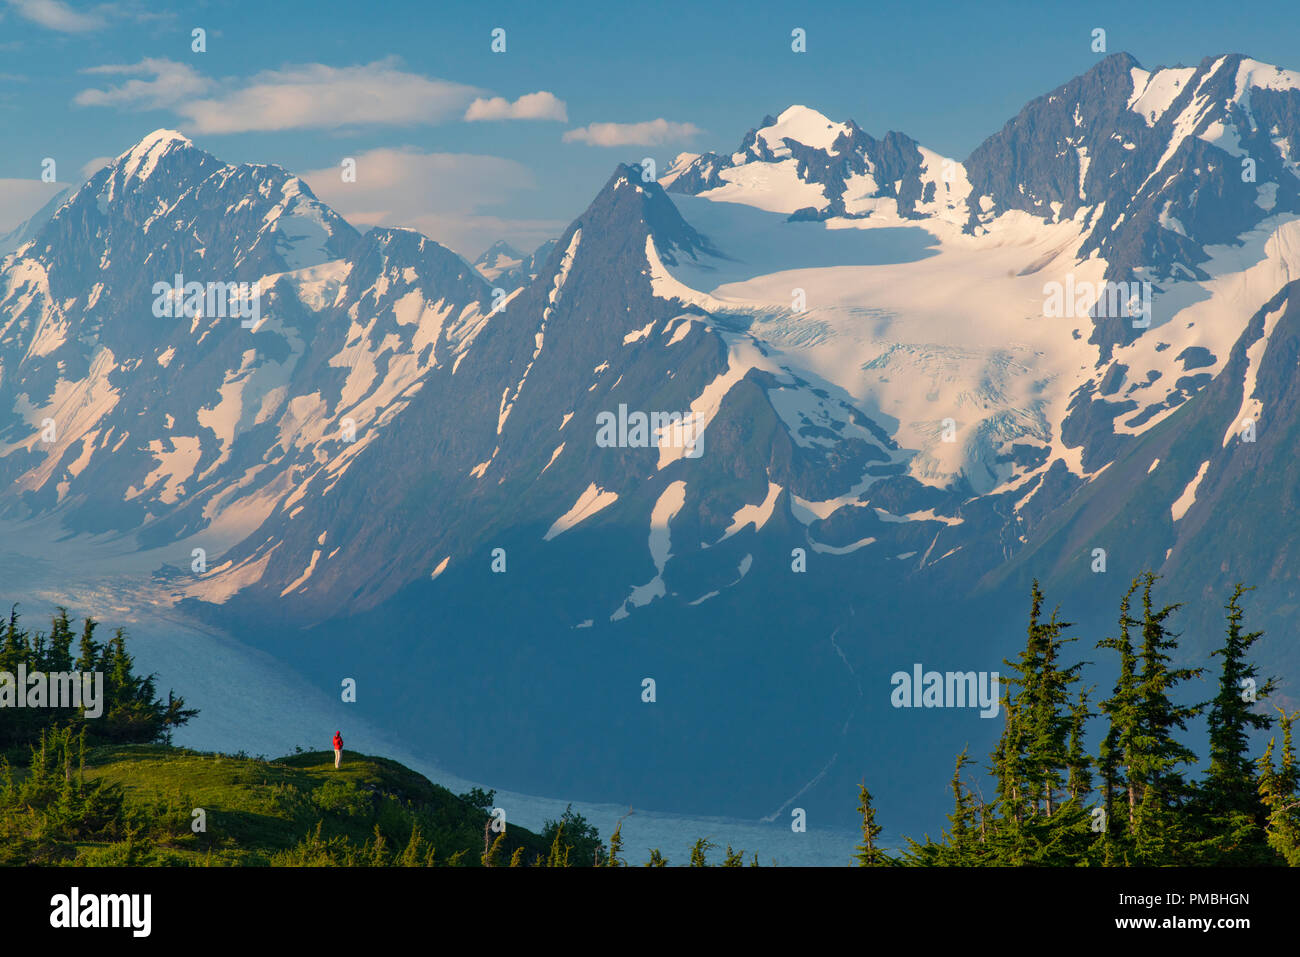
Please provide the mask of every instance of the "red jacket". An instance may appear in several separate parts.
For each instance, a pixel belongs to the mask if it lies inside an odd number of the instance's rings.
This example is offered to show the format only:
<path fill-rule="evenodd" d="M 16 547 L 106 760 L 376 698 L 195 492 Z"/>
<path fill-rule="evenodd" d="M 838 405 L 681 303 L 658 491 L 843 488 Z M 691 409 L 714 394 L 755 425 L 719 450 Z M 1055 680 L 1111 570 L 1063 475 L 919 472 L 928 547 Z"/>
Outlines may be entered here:
<path fill-rule="evenodd" d="M 336 733 L 333 739 L 333 746 L 335 750 L 342 750 L 343 746 L 343 741 L 342 736 Z"/>

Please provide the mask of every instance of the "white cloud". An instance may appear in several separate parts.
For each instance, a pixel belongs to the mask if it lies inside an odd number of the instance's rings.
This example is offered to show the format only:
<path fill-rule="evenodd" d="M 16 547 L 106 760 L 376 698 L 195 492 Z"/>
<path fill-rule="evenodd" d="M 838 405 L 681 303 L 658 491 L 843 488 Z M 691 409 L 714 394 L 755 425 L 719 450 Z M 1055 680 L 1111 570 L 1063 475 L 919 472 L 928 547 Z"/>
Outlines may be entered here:
<path fill-rule="evenodd" d="M 81 106 L 115 106 L 130 109 L 159 109 L 172 107 L 187 99 L 204 94 L 213 87 L 213 82 L 186 64 L 159 58 L 146 58 L 139 63 L 127 65 L 107 65 L 83 69 L 82 73 L 113 76 L 150 76 L 152 79 L 133 79 L 107 90 L 87 89 L 80 92 L 74 97 L 74 103 Z"/>
<path fill-rule="evenodd" d="M 698 135 L 703 131 L 691 123 L 677 123 L 660 118 L 650 121 L 630 124 L 606 122 L 594 123 L 564 132 L 563 142 L 583 142 L 593 146 L 616 147 L 635 145 L 658 145 L 666 142 L 685 139 Z"/>
<path fill-rule="evenodd" d="M 516 161 L 485 155 L 423 152 L 408 147 L 399 149 L 381 148 L 356 155 L 356 182 L 342 182 L 339 165 L 301 174 L 320 198 L 339 209 L 378 209 L 391 202 L 397 206 L 414 203 L 446 211 L 468 211 L 505 200 L 509 191 L 535 188 L 536 182 L 530 170 Z"/>
<path fill-rule="evenodd" d="M 539 91 L 521 96 L 513 103 L 504 97 L 478 98 L 471 103 L 463 118 L 467 121 L 502 120 L 554 120 L 566 122 L 568 118 L 566 104 L 548 91 Z"/>
<path fill-rule="evenodd" d="M 523 248 L 530 249 L 559 234 L 568 223 L 548 220 L 511 219 L 493 215 L 490 208 L 508 201 L 511 193 L 537 188 L 535 178 L 527 167 L 515 161 L 489 155 L 425 153 L 412 148 L 378 149 L 356 155 L 356 183 L 343 183 L 338 165 L 300 174 L 316 195 L 356 226 L 407 226 L 469 257 L 502 237 Z"/>
<path fill-rule="evenodd" d="M 390 61 L 380 61 L 362 66 L 339 68 L 313 64 L 260 73 L 248 87 L 224 96 L 186 104 L 181 111 L 190 118 L 196 132 L 227 132 L 379 124 L 435 123 L 456 114 L 478 90 L 469 86 L 401 71 Z"/>
<path fill-rule="evenodd" d="M 184 64 L 166 60 L 146 59 L 135 65 L 100 67 L 86 72 L 153 75 L 152 81 L 133 80 L 107 90 L 85 90 L 74 99 L 79 105 L 114 106 L 131 109 L 169 109 L 187 120 L 187 131 L 198 134 L 440 122 L 458 115 L 481 90 L 474 87 L 403 71 L 397 58 L 389 58 L 368 64 L 342 68 L 316 64 L 294 65 L 258 73 L 247 81 L 229 79 L 218 83 L 203 77 Z"/>
<path fill-rule="evenodd" d="M 76 10 L 60 0 L 8 0 L 8 5 L 16 11 L 22 18 L 52 30 L 69 33 L 79 33 L 91 31 L 104 26 L 105 20 L 97 13 L 84 13 Z"/>

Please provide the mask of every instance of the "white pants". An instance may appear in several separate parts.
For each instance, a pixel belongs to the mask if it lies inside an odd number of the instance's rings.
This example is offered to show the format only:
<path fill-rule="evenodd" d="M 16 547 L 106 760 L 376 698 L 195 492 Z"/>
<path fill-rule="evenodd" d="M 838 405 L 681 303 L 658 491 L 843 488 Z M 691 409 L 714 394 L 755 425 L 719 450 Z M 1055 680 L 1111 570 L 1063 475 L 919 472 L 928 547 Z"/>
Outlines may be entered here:
<path fill-rule="evenodd" d="M 335 749 L 335 765 L 336 769 L 340 767 L 341 757 L 342 752 L 341 749 Z"/>

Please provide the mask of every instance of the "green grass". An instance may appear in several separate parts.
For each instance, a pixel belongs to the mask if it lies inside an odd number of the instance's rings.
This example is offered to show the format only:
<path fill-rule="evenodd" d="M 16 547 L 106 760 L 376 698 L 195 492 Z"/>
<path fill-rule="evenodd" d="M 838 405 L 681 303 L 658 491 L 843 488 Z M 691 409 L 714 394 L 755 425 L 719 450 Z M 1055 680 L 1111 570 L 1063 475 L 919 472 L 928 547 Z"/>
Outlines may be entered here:
<path fill-rule="evenodd" d="M 345 751 L 341 769 L 334 769 L 333 752 L 308 752 L 271 760 L 191 751 L 158 744 L 99 747 L 87 752 L 85 781 L 120 787 L 124 798 L 124 832 L 93 841 L 59 834 L 58 829 L 39 825 L 36 813 L 23 808 L 0 809 L 0 833 L 11 846 L 10 855 L 0 854 L 3 863 L 117 864 L 250 866 L 339 863 L 353 853 L 367 861 L 389 863 L 406 848 L 415 827 L 424 841 L 418 858 L 425 863 L 432 847 L 435 863 L 479 866 L 487 813 L 393 760 Z M 522 847 L 527 864 L 548 851 L 539 835 L 509 824 L 498 864 L 505 865 L 514 849 Z M 194 833 L 190 826 L 195 808 L 206 812 L 206 832 Z M 368 853 L 380 842 L 388 857 Z M 24 776 L 23 768 L 14 768 L 15 782 Z"/>

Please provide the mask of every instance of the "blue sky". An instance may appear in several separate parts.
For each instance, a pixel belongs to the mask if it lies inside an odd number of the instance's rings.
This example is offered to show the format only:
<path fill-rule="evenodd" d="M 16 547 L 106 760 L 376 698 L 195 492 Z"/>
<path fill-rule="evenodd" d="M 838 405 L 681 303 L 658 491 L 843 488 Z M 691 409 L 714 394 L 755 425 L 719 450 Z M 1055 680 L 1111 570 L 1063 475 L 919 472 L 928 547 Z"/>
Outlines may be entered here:
<path fill-rule="evenodd" d="M 851 118 L 876 136 L 897 128 L 944 155 L 962 158 L 1031 100 L 1095 64 L 1090 31 L 1105 28 L 1109 52 L 1129 51 L 1146 66 L 1194 64 L 1207 55 L 1237 51 L 1289 68 L 1300 68 L 1300 18 L 1260 9 L 1247 16 L 1221 3 L 817 3 L 408 3 L 401 0 L 168 3 L 162 13 L 141 1 L 0 0 L 0 232 L 33 212 L 52 191 L 39 182 L 41 159 L 55 157 L 60 182 L 75 184 L 103 157 L 115 155 L 158 126 L 179 129 L 224 161 L 275 163 L 303 174 L 316 192 L 359 226 L 381 223 L 415 226 L 472 257 L 499 236 L 526 248 L 557 232 L 584 208 L 618 163 L 653 156 L 662 170 L 680 151 L 730 151 L 763 116 L 800 102 L 839 120 Z M 358 183 L 342 184 L 336 170 L 343 156 L 358 157 Z M 191 29 L 207 30 L 207 52 L 191 51 Z M 807 53 L 791 52 L 791 29 L 807 33 Z M 491 52 L 491 30 L 506 29 L 506 52 Z M 477 99 L 477 114 L 502 118 L 465 120 Z"/>

